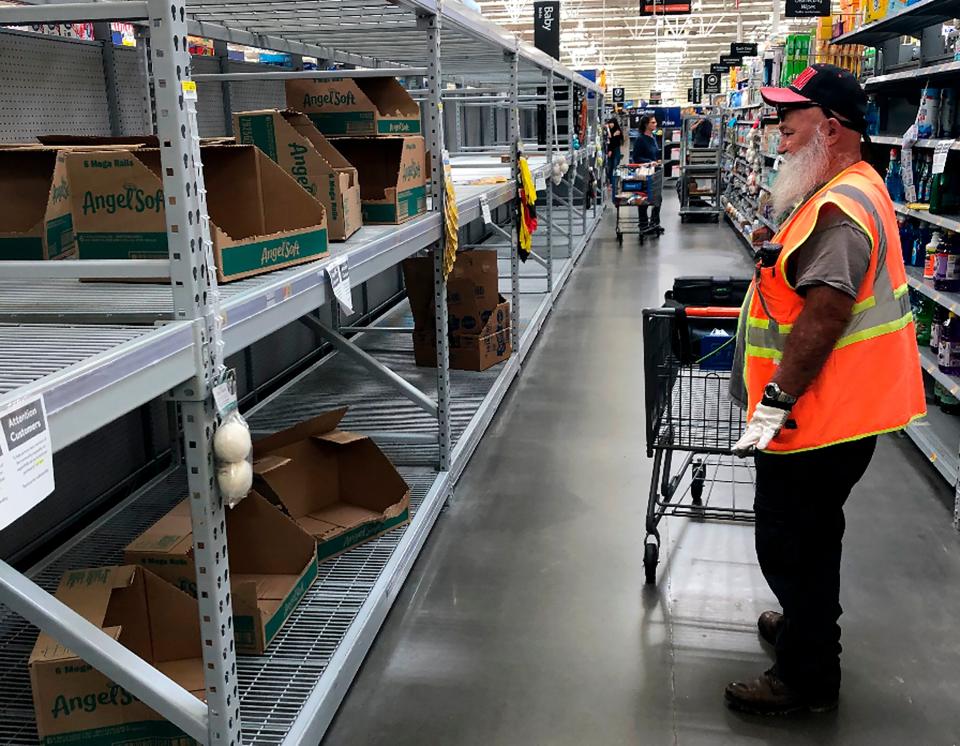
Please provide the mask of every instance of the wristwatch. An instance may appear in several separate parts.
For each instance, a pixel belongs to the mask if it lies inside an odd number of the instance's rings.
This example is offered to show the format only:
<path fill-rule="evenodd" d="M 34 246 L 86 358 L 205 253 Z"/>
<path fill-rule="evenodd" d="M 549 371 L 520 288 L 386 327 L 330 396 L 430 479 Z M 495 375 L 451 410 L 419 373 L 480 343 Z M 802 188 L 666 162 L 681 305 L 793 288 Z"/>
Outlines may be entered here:
<path fill-rule="evenodd" d="M 762 402 L 765 405 L 774 407 L 786 410 L 790 410 L 797 401 L 798 397 L 793 396 L 783 391 L 778 384 L 774 382 L 770 382 L 764 388 Z"/>

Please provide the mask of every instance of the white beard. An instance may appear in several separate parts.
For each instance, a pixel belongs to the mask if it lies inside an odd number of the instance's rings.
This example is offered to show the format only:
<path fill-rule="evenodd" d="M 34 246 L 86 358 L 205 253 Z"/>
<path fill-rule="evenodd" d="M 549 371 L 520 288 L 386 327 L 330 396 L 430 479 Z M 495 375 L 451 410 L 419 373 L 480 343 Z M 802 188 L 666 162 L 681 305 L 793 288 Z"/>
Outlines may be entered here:
<path fill-rule="evenodd" d="M 771 189 L 772 199 L 775 214 L 779 215 L 791 210 L 812 191 L 822 184 L 829 165 L 830 155 L 822 132 L 819 128 L 809 142 L 793 155 L 785 156 Z"/>

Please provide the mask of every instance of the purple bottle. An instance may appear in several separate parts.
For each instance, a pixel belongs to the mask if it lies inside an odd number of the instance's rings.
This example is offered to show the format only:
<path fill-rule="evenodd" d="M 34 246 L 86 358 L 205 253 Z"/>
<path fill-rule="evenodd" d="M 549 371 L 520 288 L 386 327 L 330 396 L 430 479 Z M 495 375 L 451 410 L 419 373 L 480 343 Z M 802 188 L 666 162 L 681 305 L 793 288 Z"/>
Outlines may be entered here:
<path fill-rule="evenodd" d="M 960 375 L 960 319 L 951 311 L 949 317 L 942 327 L 939 335 L 938 358 L 938 366 L 942 372 L 952 375 Z"/>

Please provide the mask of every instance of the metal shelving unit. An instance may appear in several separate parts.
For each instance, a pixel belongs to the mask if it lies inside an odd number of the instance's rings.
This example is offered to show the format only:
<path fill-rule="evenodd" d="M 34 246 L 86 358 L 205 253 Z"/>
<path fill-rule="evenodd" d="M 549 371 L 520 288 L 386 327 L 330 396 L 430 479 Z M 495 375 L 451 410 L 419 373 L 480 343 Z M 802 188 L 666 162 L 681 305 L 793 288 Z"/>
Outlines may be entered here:
<path fill-rule="evenodd" d="M 592 146 L 574 152 L 571 137 L 530 155 L 534 173 L 548 176 L 559 147 L 567 147 L 570 166 L 561 189 L 546 177 L 540 230 L 530 262 L 519 265 L 511 216 L 483 244 L 500 252 L 502 292 L 511 295 L 515 354 L 504 364 L 483 374 L 452 374 L 448 369 L 446 287 L 436 251 L 437 370 L 415 369 L 408 339 L 358 328 L 350 339 L 312 319 L 318 309 L 332 302 L 325 274 L 330 262 L 346 259 L 353 284 L 364 283 L 423 249 L 443 244 L 444 223 L 435 199 L 426 215 L 399 226 L 369 226 L 321 260 L 219 287 L 208 267 L 210 249 L 195 102 L 187 95 L 191 64 L 186 42 L 187 33 L 353 65 L 398 67 L 423 88 L 427 146 L 434 155 L 429 191 L 442 194 L 443 99 L 459 96 L 445 85 L 494 87 L 491 104 L 508 110 L 508 142 L 454 160 L 453 183 L 476 175 L 504 177 L 502 183 L 456 186 L 461 226 L 481 218 L 483 201 L 494 210 L 515 198 L 521 87 L 544 87 L 549 118 L 556 117 L 555 88 L 566 87 L 571 122 L 575 86 L 596 92 L 589 129 L 598 128 L 603 94 L 595 85 L 462 6 L 434 0 L 341 0 L 331 7 L 275 2 L 128 1 L 0 7 L 0 25 L 115 20 L 141 24 L 161 150 L 171 259 L 162 265 L 171 285 L 77 282 L 81 273 L 114 276 L 156 276 L 159 262 L 0 263 L 0 343 L 13 347 L 31 339 L 30 352 L 0 360 L 0 407 L 27 396 L 44 396 L 55 450 L 62 449 L 146 402 L 167 396 L 182 424 L 183 460 L 24 575 L 0 561 L 0 676 L 17 700 L 3 712 L 0 737 L 11 743 L 36 743 L 25 662 L 39 626 L 201 743 L 319 743 L 439 513 L 530 348 L 600 218 L 598 205 L 589 206 L 583 169 L 595 156 Z M 223 371 L 223 358 L 301 319 L 336 343 L 337 352 L 325 359 L 319 400 L 356 402 L 346 425 L 379 435 L 413 489 L 411 523 L 322 565 L 319 579 L 265 657 L 238 657 L 234 655 L 226 538 L 214 528 L 222 523 L 224 505 L 215 487 L 210 439 L 217 423 L 210 391 Z M 64 569 L 117 562 L 123 545 L 185 495 L 191 495 L 207 693 L 203 703 L 50 596 Z M 293 408 L 278 394 L 251 411 L 253 426 L 267 431 L 310 414 L 301 400 Z M 284 79 L 257 73 L 196 76 L 205 81 Z M 370 377 L 357 382 L 357 361 Z"/>

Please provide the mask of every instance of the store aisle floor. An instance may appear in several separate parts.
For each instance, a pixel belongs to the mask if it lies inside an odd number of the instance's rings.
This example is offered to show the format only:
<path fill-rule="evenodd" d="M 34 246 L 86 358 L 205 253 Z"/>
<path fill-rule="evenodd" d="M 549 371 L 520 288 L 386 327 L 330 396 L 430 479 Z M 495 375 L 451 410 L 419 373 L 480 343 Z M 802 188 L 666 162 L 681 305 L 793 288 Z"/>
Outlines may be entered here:
<path fill-rule="evenodd" d="M 755 618 L 774 601 L 756 565 L 751 526 L 666 520 L 658 587 L 645 589 L 641 564 L 645 502 L 652 468 L 645 454 L 640 309 L 659 304 L 674 275 L 749 274 L 747 254 L 727 226 L 679 224 L 672 194 L 663 206 L 667 235 L 641 248 L 630 235 L 621 250 L 613 239 L 611 211 L 574 273 L 528 362 L 457 488 L 455 504 L 441 516 L 325 740 L 326 744 L 456 745 L 757 744 L 956 744 L 960 738 L 960 540 L 950 526 L 950 491 L 910 443 L 897 436 L 883 437 L 870 470 L 849 501 L 843 574 L 844 685 L 840 711 L 822 716 L 765 721 L 729 713 L 722 703 L 722 688 L 731 679 L 760 673 L 770 662 L 756 635 Z"/>

